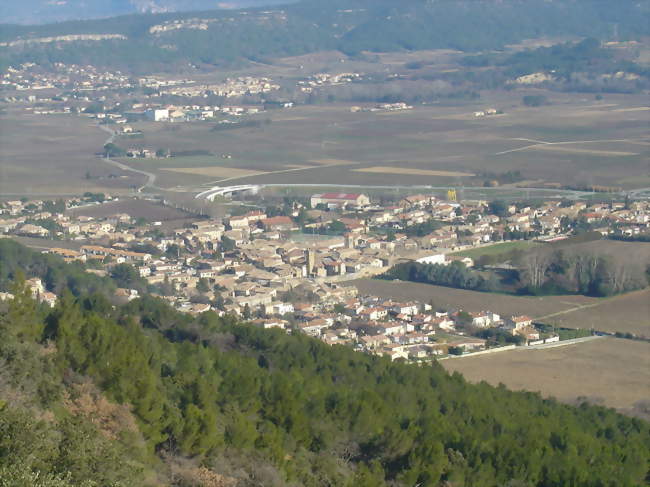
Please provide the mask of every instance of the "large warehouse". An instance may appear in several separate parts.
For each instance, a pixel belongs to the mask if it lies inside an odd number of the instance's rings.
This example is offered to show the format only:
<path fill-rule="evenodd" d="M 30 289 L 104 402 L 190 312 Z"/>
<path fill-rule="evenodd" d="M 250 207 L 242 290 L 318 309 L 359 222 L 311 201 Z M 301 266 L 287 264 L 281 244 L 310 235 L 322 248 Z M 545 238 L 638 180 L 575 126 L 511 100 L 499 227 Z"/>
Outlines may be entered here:
<path fill-rule="evenodd" d="M 316 194 L 311 197 L 311 205 L 313 209 L 320 204 L 324 204 L 332 208 L 341 208 L 349 206 L 354 207 L 363 207 L 370 204 L 370 200 L 368 196 L 363 194 L 330 193 L 325 193 L 323 194 Z"/>

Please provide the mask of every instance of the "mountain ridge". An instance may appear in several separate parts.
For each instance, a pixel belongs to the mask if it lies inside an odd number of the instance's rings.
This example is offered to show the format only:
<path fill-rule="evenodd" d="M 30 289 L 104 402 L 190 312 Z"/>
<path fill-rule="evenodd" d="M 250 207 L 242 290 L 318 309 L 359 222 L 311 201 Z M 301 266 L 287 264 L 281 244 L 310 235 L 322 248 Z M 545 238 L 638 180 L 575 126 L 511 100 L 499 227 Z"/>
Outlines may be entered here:
<path fill-rule="evenodd" d="M 621 40 L 638 39 L 649 35 L 650 10 L 646 4 L 624 3 L 615 9 L 603 2 L 580 3 L 573 0 L 558 0 L 544 3 L 533 0 L 476 1 L 460 0 L 439 0 L 434 2 L 418 0 L 332 0 L 325 4 L 309 1 L 269 8 L 130 15 L 99 20 L 69 21 L 56 24 L 24 26 L 4 24 L 0 30 L 0 43 L 10 43 L 16 40 L 43 39 L 47 42 L 20 43 L 13 48 L 0 51 L 0 70 L 27 62 L 45 65 L 56 63 L 88 64 L 138 73 L 178 70 L 188 66 L 223 66 L 248 60 L 265 62 L 272 59 L 328 50 L 338 50 L 349 56 L 359 56 L 366 52 L 391 52 L 436 49 L 451 49 L 471 52 L 500 49 L 527 39 L 543 37 L 593 37 L 603 40 Z M 81 34 L 99 35 L 108 34 L 124 36 L 90 41 L 84 38 L 71 42 L 57 42 L 59 37 Z"/>
<path fill-rule="evenodd" d="M 4 23 L 27 25 L 40 25 L 73 20 L 88 20 L 106 18 L 130 14 L 167 13 L 206 10 L 219 8 L 224 9 L 236 9 L 284 3 L 288 3 L 292 0 L 226 0 L 222 1 L 212 0 L 55 0 L 26 0 L 21 2 L 8 2 L 0 7 L 0 16 Z"/>

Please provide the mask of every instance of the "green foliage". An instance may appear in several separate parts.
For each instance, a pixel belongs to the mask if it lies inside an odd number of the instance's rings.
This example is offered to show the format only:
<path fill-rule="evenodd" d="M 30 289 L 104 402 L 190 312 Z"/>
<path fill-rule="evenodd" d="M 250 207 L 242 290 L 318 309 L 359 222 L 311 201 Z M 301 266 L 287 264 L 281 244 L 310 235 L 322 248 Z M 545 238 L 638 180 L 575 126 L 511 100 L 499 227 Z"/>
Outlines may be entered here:
<path fill-rule="evenodd" d="M 126 156 L 126 151 L 122 148 L 111 142 L 104 145 L 104 153 L 105 157 L 122 157 Z"/>
<path fill-rule="evenodd" d="M 435 220 L 428 220 L 428 221 L 421 223 L 409 226 L 400 231 L 408 236 L 422 237 L 430 234 L 434 231 L 442 227 L 441 223 Z"/>
<path fill-rule="evenodd" d="M 380 277 L 384 279 L 392 280 L 396 279 L 404 281 L 420 282 L 463 289 L 467 289 L 483 291 L 494 291 L 498 286 L 498 280 L 486 279 L 480 274 L 467 268 L 463 262 L 455 261 L 448 265 L 438 264 L 423 264 L 415 262 L 408 262 L 397 264 Z"/>
<path fill-rule="evenodd" d="M 25 219 L 25 223 L 31 224 L 43 227 L 52 233 L 61 232 L 63 231 L 63 227 L 52 219 Z"/>
<path fill-rule="evenodd" d="M 99 193 L 85 192 L 83 195 L 84 199 L 88 201 L 101 203 L 105 201 L 106 197 L 104 193 Z"/>
<path fill-rule="evenodd" d="M 129 264 L 123 263 L 115 266 L 111 269 L 110 276 L 119 288 L 135 289 L 139 291 L 144 291 L 147 287 L 147 281 L 141 277 L 137 269 Z"/>
<path fill-rule="evenodd" d="M 222 236 L 221 241 L 220 249 L 224 252 L 228 252 L 232 251 L 236 248 L 235 241 L 234 241 L 226 236 Z"/>
<path fill-rule="evenodd" d="M 572 73 L 579 72 L 615 72 L 621 69 L 621 64 L 613 62 L 611 51 L 600 47 L 600 42 L 592 37 L 577 43 L 567 43 L 520 52 L 513 55 L 502 63 L 508 67 L 507 74 L 511 77 L 516 77 L 537 72 L 553 72 L 554 76 L 565 78 L 569 78 Z"/>
<path fill-rule="evenodd" d="M 28 278 L 37 277 L 42 279 L 47 289 L 58 294 L 65 288 L 76 295 L 98 293 L 111 294 L 115 287 L 114 283 L 109 279 L 86 273 L 84 267 L 81 263 L 66 264 L 58 257 L 51 255 L 43 254 L 30 250 L 14 241 L 3 238 L 0 242 L 0 289 L 8 290 L 20 272 Z"/>
<path fill-rule="evenodd" d="M 502 200 L 494 200 L 489 203 L 489 208 L 490 212 L 500 217 L 505 217 L 509 215 L 508 210 L 509 204 Z"/>
<path fill-rule="evenodd" d="M 538 107 L 544 105 L 548 103 L 547 97 L 544 95 L 525 95 L 522 99 L 523 105 L 530 107 Z"/>

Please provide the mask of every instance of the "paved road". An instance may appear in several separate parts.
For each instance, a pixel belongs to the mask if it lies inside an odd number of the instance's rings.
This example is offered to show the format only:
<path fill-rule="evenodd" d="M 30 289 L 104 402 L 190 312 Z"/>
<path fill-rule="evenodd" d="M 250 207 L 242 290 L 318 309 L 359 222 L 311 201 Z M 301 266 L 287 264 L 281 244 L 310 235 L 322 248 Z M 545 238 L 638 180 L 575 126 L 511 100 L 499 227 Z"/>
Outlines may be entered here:
<path fill-rule="evenodd" d="M 546 344 L 530 346 L 518 346 L 514 348 L 507 346 L 489 349 L 485 351 L 454 356 L 443 357 L 437 360 L 444 360 L 451 359 L 455 360 L 477 356 L 481 356 L 490 355 L 495 353 L 516 352 L 524 352 L 538 350 L 557 348 L 567 346 L 574 345 L 599 339 L 606 338 L 608 335 L 593 335 L 591 336 L 567 340 Z"/>
<path fill-rule="evenodd" d="M 147 180 L 144 185 L 138 188 L 137 192 L 141 193 L 144 189 L 148 188 L 159 189 L 163 189 L 155 187 L 156 176 L 155 174 L 133 168 L 127 165 L 111 159 L 107 157 L 103 158 L 104 162 L 119 168 L 119 169 L 132 172 L 146 176 Z M 115 138 L 115 133 L 111 129 L 104 125 L 99 125 L 100 128 L 110 134 L 110 137 L 105 141 L 104 145 L 108 144 L 113 142 Z"/>

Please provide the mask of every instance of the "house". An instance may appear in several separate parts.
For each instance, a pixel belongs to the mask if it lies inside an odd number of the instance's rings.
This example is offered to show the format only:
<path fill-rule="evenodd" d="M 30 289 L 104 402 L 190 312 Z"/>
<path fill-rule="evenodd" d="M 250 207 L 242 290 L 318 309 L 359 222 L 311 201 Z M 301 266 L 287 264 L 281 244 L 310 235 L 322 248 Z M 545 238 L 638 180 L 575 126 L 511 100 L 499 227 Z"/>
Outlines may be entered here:
<path fill-rule="evenodd" d="M 56 305 L 57 299 L 57 298 L 56 294 L 49 292 L 45 292 L 40 295 L 40 302 L 47 304 L 48 306 L 52 308 Z"/>
<path fill-rule="evenodd" d="M 378 320 L 386 317 L 388 313 L 386 309 L 377 307 L 365 309 L 358 314 L 363 318 L 369 320 Z"/>
<path fill-rule="evenodd" d="M 230 218 L 228 222 L 232 230 L 233 229 L 238 229 L 245 228 L 249 226 L 249 219 L 247 216 L 243 215 L 244 216 L 234 216 Z"/>
<path fill-rule="evenodd" d="M 38 225 L 29 224 L 25 224 L 16 231 L 17 236 L 18 235 L 30 236 L 35 237 L 44 237 L 48 236 L 50 232 L 45 228 Z"/>
<path fill-rule="evenodd" d="M 170 117 L 170 113 L 168 109 L 150 109 L 145 112 L 145 116 L 151 121 L 159 122 L 160 121 L 167 121 Z"/>
<path fill-rule="evenodd" d="M 49 253 L 57 255 L 63 258 L 66 262 L 70 262 L 76 260 L 84 262 L 86 261 L 86 256 L 80 252 L 72 250 L 60 248 L 53 248 L 42 252 L 45 253 Z"/>
<path fill-rule="evenodd" d="M 405 332 L 405 327 L 402 323 L 396 322 L 391 322 L 384 325 L 379 329 L 383 328 L 382 333 L 387 336 L 391 336 L 401 334 Z"/>
<path fill-rule="evenodd" d="M 252 325 L 265 329 L 277 328 L 285 330 L 289 325 L 287 321 L 279 319 L 258 319 L 251 321 Z"/>
<path fill-rule="evenodd" d="M 27 288 L 29 289 L 33 297 L 39 299 L 42 294 L 45 293 L 45 288 L 41 279 L 38 278 L 27 279 L 26 284 Z"/>
<path fill-rule="evenodd" d="M 426 264 L 434 264 L 443 265 L 447 264 L 446 254 L 436 254 L 423 257 L 416 260 L 417 263 Z"/>
<path fill-rule="evenodd" d="M 497 314 L 489 312 L 479 312 L 475 313 L 470 313 L 472 320 L 472 326 L 480 328 L 486 328 L 500 321 L 500 316 Z"/>
<path fill-rule="evenodd" d="M 115 292 L 115 297 L 121 300 L 131 301 L 138 298 L 139 294 L 137 290 L 132 289 L 118 288 Z"/>
<path fill-rule="evenodd" d="M 260 224 L 265 231 L 278 231 L 282 232 L 286 231 L 290 231 L 294 228 L 294 224 L 291 218 L 286 216 L 277 216 L 260 220 Z"/>
<path fill-rule="evenodd" d="M 510 318 L 505 320 L 505 328 L 512 330 L 513 334 L 527 328 L 532 327 L 532 318 L 525 315 L 519 316 L 513 316 Z"/>

